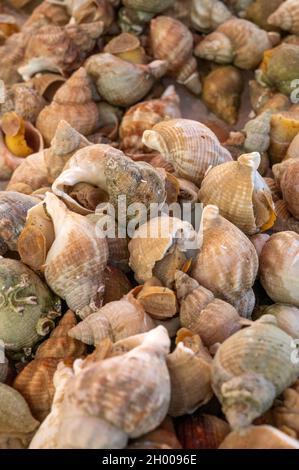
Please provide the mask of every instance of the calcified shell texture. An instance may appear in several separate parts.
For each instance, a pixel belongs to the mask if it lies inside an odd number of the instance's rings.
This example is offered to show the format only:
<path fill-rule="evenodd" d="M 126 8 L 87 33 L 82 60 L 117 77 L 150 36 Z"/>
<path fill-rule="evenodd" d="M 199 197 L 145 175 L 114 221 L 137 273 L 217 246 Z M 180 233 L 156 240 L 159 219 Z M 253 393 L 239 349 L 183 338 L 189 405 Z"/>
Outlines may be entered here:
<path fill-rule="evenodd" d="M 0 449 L 229 449 L 299 449 L 298 353 L 296 349 L 299 327 L 299 0 L 4 0 L 0 2 Z"/>

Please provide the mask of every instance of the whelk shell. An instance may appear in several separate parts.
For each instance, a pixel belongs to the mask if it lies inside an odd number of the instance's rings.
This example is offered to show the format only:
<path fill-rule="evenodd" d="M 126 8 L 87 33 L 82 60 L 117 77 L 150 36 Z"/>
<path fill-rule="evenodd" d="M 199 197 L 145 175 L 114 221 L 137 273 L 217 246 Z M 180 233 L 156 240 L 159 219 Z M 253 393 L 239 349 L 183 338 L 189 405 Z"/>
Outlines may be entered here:
<path fill-rule="evenodd" d="M 147 63 L 147 57 L 138 37 L 133 34 L 124 32 L 110 40 L 104 49 L 104 53 L 105 52 L 112 54 L 122 59 L 135 64 L 143 64 Z"/>
<path fill-rule="evenodd" d="M 268 314 L 273 315 L 276 319 L 278 326 L 284 331 L 291 336 L 296 339 L 299 337 L 299 309 L 293 305 L 283 304 L 275 304 L 265 307 L 261 307 L 258 312 L 258 316 Z"/>
<path fill-rule="evenodd" d="M 232 17 L 232 13 L 222 1 L 216 0 L 192 0 L 191 15 L 190 13 L 192 25 L 196 30 L 206 33 L 216 30 L 218 26 L 226 21 Z"/>
<path fill-rule="evenodd" d="M 151 317 L 156 319 L 161 320 L 173 317 L 177 313 L 178 309 L 177 301 L 175 294 L 172 290 L 165 287 L 159 286 L 155 286 L 145 285 L 136 296 L 136 298 L 141 304 L 145 310 Z"/>
<path fill-rule="evenodd" d="M 223 441 L 219 448 L 222 449 L 299 449 L 299 444 L 297 440 L 286 435 L 286 434 L 271 426 L 265 425 L 259 426 L 251 426 L 241 431 L 243 432 L 235 431 L 231 432 Z"/>
<path fill-rule="evenodd" d="M 297 0 L 287 0 L 281 4 L 278 8 L 268 19 L 268 23 L 271 25 L 276 26 L 282 29 L 290 32 L 295 34 L 299 34 L 299 6 Z"/>
<path fill-rule="evenodd" d="M 179 419 L 176 425 L 176 430 L 180 441 L 184 449 L 217 449 L 227 435 L 230 431 L 228 423 L 221 419 L 213 415 L 201 414 L 196 413 L 196 414 L 189 416 L 185 416 Z"/>

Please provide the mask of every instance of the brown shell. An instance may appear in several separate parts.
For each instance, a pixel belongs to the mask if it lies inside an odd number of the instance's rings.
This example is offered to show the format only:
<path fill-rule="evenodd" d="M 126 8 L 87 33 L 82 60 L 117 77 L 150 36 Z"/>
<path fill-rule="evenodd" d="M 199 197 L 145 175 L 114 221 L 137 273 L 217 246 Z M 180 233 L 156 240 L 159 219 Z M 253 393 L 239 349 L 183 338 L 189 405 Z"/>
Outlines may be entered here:
<path fill-rule="evenodd" d="M 259 426 L 251 426 L 241 432 L 235 431 L 230 433 L 223 441 L 219 448 L 222 449 L 299 449 L 299 443 L 297 440 L 290 437 L 286 434 L 271 426 L 263 425 Z"/>
<path fill-rule="evenodd" d="M 105 292 L 103 301 L 104 305 L 110 302 L 120 300 L 124 296 L 132 289 L 132 285 L 126 275 L 119 269 L 113 266 L 108 265 L 105 270 L 104 273 Z"/>
<path fill-rule="evenodd" d="M 185 416 L 179 419 L 176 424 L 176 429 L 179 441 L 180 441 L 184 449 L 217 449 L 224 439 L 230 432 L 230 428 L 227 422 L 213 415 L 201 414 L 197 413 L 190 416 Z"/>

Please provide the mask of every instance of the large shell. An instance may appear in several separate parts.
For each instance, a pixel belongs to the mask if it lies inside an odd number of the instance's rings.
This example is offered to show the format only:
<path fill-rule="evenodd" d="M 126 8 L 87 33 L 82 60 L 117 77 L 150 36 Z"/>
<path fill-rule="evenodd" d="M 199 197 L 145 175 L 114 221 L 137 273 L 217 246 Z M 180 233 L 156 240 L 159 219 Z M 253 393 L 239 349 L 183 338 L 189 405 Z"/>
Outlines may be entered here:
<path fill-rule="evenodd" d="M 272 315 L 268 315 L 255 322 L 251 326 L 236 333 L 222 344 L 219 348 L 214 359 L 212 369 L 212 384 L 215 393 L 222 404 L 222 408 L 233 430 L 238 430 L 247 426 L 257 417 L 270 408 L 274 400 L 282 391 L 296 380 L 299 372 L 299 365 L 291 361 L 292 347 L 292 338 L 278 327 L 275 319 Z"/>
<path fill-rule="evenodd" d="M 0 449 L 26 448 L 30 441 L 35 430 L 37 429 L 39 422 L 34 419 L 24 398 L 14 389 L 4 384 L 0 383 Z"/>
<path fill-rule="evenodd" d="M 230 431 L 228 423 L 221 419 L 213 415 L 201 414 L 196 414 L 189 416 L 184 416 L 177 421 L 176 428 L 179 440 L 181 443 L 184 449 L 217 449 L 221 443 Z"/>
<path fill-rule="evenodd" d="M 155 61 L 147 65 L 143 65 L 133 64 L 108 53 L 102 53 L 91 56 L 86 62 L 85 65 L 87 71 L 95 80 L 99 94 L 107 101 L 111 104 L 118 106 L 130 106 L 141 100 L 150 90 L 154 84 L 156 79 L 160 78 L 165 74 L 168 64 L 164 61 Z"/>
<path fill-rule="evenodd" d="M 250 426 L 241 432 L 235 431 L 230 433 L 223 441 L 219 448 L 222 449 L 299 449 L 299 444 L 297 440 L 290 437 L 286 434 L 271 426 L 265 425 L 259 426 Z"/>
<path fill-rule="evenodd" d="M 56 128 L 61 120 L 67 121 L 75 130 L 84 135 L 90 134 L 97 129 L 99 117 L 97 105 L 93 100 L 93 94 L 90 80 L 84 68 L 79 68 L 70 78 L 56 93 L 51 104 L 43 109 L 39 115 L 36 124 L 48 145 L 55 134 Z"/>
<path fill-rule="evenodd" d="M 255 69 L 262 60 L 264 51 L 271 48 L 272 45 L 268 34 L 253 23 L 243 19 L 233 18 L 227 21 L 218 27 L 215 32 L 211 33 L 201 42 L 195 47 L 195 55 L 203 59 L 212 60 L 221 64 L 228 64 L 232 63 L 242 69 Z"/>
<path fill-rule="evenodd" d="M 47 287 L 36 274 L 19 261 L 1 258 L 0 263 L 1 293 L 1 309 L 0 336 L 4 343 L 7 350 L 14 352 L 20 352 L 25 348 L 29 349 L 33 346 L 54 327 L 53 318 L 59 314 L 60 304 L 59 300 L 53 295 Z"/>
<path fill-rule="evenodd" d="M 199 198 L 205 205 L 212 204 L 218 207 L 221 215 L 231 222 L 244 232 L 249 235 L 271 228 L 275 221 L 275 210 L 271 192 L 264 180 L 259 174 L 258 169 L 261 161 L 259 152 L 254 152 L 249 154 L 245 154 L 239 157 L 237 162 L 228 162 L 211 169 L 204 178 L 199 194 Z"/>
<path fill-rule="evenodd" d="M 0 236 L 1 254 L 4 254 L 7 248 L 12 251 L 16 251 L 18 238 L 24 226 L 28 210 L 39 202 L 36 198 L 15 192 L 5 191 L 0 191 Z"/>
<path fill-rule="evenodd" d="M 162 95 L 160 99 L 155 99 L 142 102 L 137 104 L 129 109 L 123 116 L 119 131 L 121 142 L 121 147 L 125 152 L 129 154 L 148 151 L 142 142 L 142 136 L 144 131 L 153 128 L 155 124 L 166 119 L 180 118 L 179 98 L 173 86 L 169 86 Z"/>
<path fill-rule="evenodd" d="M 287 231 L 272 235 L 268 242 L 265 244 L 260 257 L 260 279 L 266 291 L 273 301 L 283 303 L 288 303 L 299 307 L 299 296 L 298 283 L 299 261 L 298 255 L 299 245 L 299 235 L 294 232 Z"/>
<path fill-rule="evenodd" d="M 94 313 L 90 315 L 76 326 L 69 332 L 69 336 L 77 339 L 87 344 L 98 345 L 104 338 L 108 337 L 114 342 L 141 333 L 148 331 L 154 327 L 154 323 L 146 313 L 140 302 L 136 301 L 132 294 L 130 294 L 117 301 L 110 302 Z"/>
<path fill-rule="evenodd" d="M 246 236 L 235 226 L 219 215 L 219 209 L 215 206 L 206 206 L 203 212 L 200 231 L 201 239 L 201 247 L 198 255 L 193 264 L 193 268 L 191 274 L 201 285 L 212 291 L 214 295 L 231 303 L 238 309 L 238 301 L 244 296 L 253 297 L 253 306 L 250 300 L 252 310 L 254 305 L 254 296 L 251 288 L 255 280 L 258 269 L 258 258 L 254 246 Z M 241 309 L 238 313 L 242 314 Z"/>
<path fill-rule="evenodd" d="M 278 8 L 268 19 L 268 23 L 271 25 L 276 26 L 282 29 L 291 32 L 289 33 L 299 34 L 299 6 L 297 0 L 288 0 L 282 3 Z"/>
<path fill-rule="evenodd" d="M 192 412 L 200 406 L 208 402 L 213 394 L 211 387 L 211 363 L 212 359 L 208 352 L 204 347 L 198 335 L 190 336 L 186 337 L 183 341 L 179 342 L 175 350 L 167 356 L 167 364 L 170 376 L 171 386 L 171 397 L 169 411 L 170 416 L 179 416 Z"/>
<path fill-rule="evenodd" d="M 162 122 L 155 125 L 152 130 L 145 131 L 143 135 L 143 143 L 150 148 L 161 153 L 164 158 L 172 163 L 178 176 L 188 179 L 198 185 L 200 185 L 206 171 L 211 166 L 216 166 L 232 159 L 230 153 L 222 146 L 213 132 L 204 125 L 195 121 L 184 119 L 173 119 L 171 120 Z"/>
<path fill-rule="evenodd" d="M 129 244 L 130 257 L 129 264 L 135 273 L 135 277 L 138 282 L 142 283 L 152 278 L 155 265 L 164 258 L 168 254 L 173 252 L 177 248 L 179 252 L 185 252 L 189 249 L 197 249 L 196 233 L 191 225 L 187 222 L 182 221 L 178 218 L 165 216 L 153 218 L 136 230 L 132 239 Z"/>
<path fill-rule="evenodd" d="M 198 73 L 196 60 L 193 56 L 193 38 L 191 33 L 187 27 L 181 22 L 173 18 L 165 16 L 158 16 L 151 21 L 150 28 L 150 41 L 153 54 L 156 59 L 165 60 L 168 62 L 168 73 L 175 77 L 179 83 L 183 84 L 195 94 L 199 94 L 201 90 L 201 84 Z"/>
<path fill-rule="evenodd" d="M 257 312 L 262 314 L 262 315 L 266 314 L 270 314 L 275 316 L 278 326 L 288 334 L 295 339 L 299 339 L 299 309 L 293 305 L 283 304 L 274 304 L 263 308 L 261 306 L 261 312 Z"/>
<path fill-rule="evenodd" d="M 53 194 L 47 193 L 43 202 L 47 212 L 53 221 L 55 233 L 55 239 L 47 255 L 44 272 L 46 280 L 51 289 L 67 302 L 68 306 L 74 311 L 82 315 L 84 310 L 89 311 L 89 307 L 92 302 L 97 302 L 103 295 L 104 288 L 103 283 L 103 272 L 107 263 L 108 253 L 107 243 L 99 228 L 96 235 L 94 224 L 82 216 L 69 211 L 63 203 Z"/>

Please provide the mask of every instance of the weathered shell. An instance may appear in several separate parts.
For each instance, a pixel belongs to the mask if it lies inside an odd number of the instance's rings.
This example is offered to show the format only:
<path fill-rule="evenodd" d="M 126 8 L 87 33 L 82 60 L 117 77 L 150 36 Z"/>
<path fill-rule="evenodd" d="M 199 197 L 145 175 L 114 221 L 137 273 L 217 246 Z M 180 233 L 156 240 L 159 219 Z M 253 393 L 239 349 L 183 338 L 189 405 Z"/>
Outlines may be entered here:
<path fill-rule="evenodd" d="M 173 119 L 171 120 L 162 122 L 155 125 L 152 130 L 148 130 L 144 132 L 142 142 L 148 147 L 161 153 L 164 158 L 172 163 L 178 176 L 188 179 L 198 185 L 200 185 L 206 171 L 211 166 L 216 166 L 232 159 L 230 153 L 222 146 L 213 132 L 204 125 L 198 122 L 186 119 Z"/>
<path fill-rule="evenodd" d="M 299 370 L 299 365 L 291 362 L 292 346 L 292 338 L 278 327 L 275 319 L 272 315 L 268 315 L 255 322 L 251 326 L 236 333 L 224 342 L 219 348 L 214 359 L 212 369 L 212 383 L 214 391 L 221 403 L 223 411 L 233 430 L 237 430 L 247 427 L 257 417 L 270 408 L 274 400 L 282 391 L 296 380 Z"/>
<path fill-rule="evenodd" d="M 167 70 L 169 74 L 175 77 L 178 82 L 184 85 L 195 94 L 199 94 L 201 90 L 201 83 L 198 73 L 196 60 L 193 56 L 193 38 L 191 33 L 187 27 L 181 22 L 173 18 L 165 16 L 158 16 L 151 21 L 150 28 L 150 42 L 154 57 L 161 60 L 166 60 L 168 64 Z"/>
<path fill-rule="evenodd" d="M 173 86 L 169 86 L 162 95 L 160 99 L 149 100 L 137 104 L 130 108 L 125 114 L 122 119 L 119 131 L 121 142 L 121 148 L 128 154 L 149 151 L 142 143 L 143 131 L 152 129 L 157 123 L 166 119 L 180 118 L 179 98 Z"/>
<path fill-rule="evenodd" d="M 31 14 L 25 22 L 22 29 L 33 33 L 42 27 L 48 25 L 53 25 L 62 26 L 66 25 L 69 21 L 69 16 L 67 12 L 63 6 L 57 2 L 55 4 L 47 0 L 45 1 L 36 0 L 31 2 L 29 11 L 32 12 Z M 26 0 L 9 0 L 17 7 L 22 7 Z M 41 3 L 38 5 L 36 4 Z"/>
<path fill-rule="evenodd" d="M 211 60 L 221 64 L 228 64 L 232 63 L 242 69 L 255 69 L 262 60 L 264 51 L 272 47 L 270 39 L 267 33 L 254 24 L 244 19 L 232 18 L 219 26 L 214 32 L 210 34 L 201 42 L 197 45 L 194 51 L 195 55 L 203 59 Z"/>
<path fill-rule="evenodd" d="M 60 302 L 50 291 L 47 287 L 36 274 L 19 261 L 10 259 L 0 258 L 0 273 L 2 289 L 1 292 L 1 311 L 0 336 L 4 343 L 7 350 L 14 352 L 20 352 L 25 348 L 29 349 L 32 347 L 55 326 L 53 320 L 60 313 Z"/>
<path fill-rule="evenodd" d="M 265 244 L 260 257 L 260 278 L 263 286 L 272 300 L 276 302 L 284 303 L 288 303 L 299 307 L 298 273 L 299 267 L 298 251 L 299 249 L 299 235 L 294 232 L 287 231 L 272 235 L 268 242 Z"/>
<path fill-rule="evenodd" d="M 15 84 L 5 90 L 5 98 L 4 103 L 0 103 L 0 116 L 7 112 L 14 111 L 18 116 L 22 118 L 26 121 L 30 121 L 33 125 L 36 120 L 38 115 L 42 109 L 46 104 L 46 102 L 38 92 L 38 91 L 31 87 L 26 84 Z"/>
<path fill-rule="evenodd" d="M 266 111 L 272 111 L 277 112 L 284 111 L 288 110 L 290 106 L 290 102 L 288 97 L 281 93 L 279 93 L 272 89 L 267 87 L 263 86 L 255 80 L 249 80 L 250 99 L 251 105 L 253 109 L 256 114 L 260 114 Z"/>
<path fill-rule="evenodd" d="M 107 243 L 99 228 L 96 235 L 94 224 L 82 216 L 69 211 L 63 203 L 53 193 L 47 193 L 43 203 L 47 212 L 53 221 L 55 233 L 55 239 L 46 257 L 44 273 L 46 280 L 51 289 L 67 302 L 69 308 L 83 316 L 89 312 L 91 303 L 100 301 L 104 294 L 103 273 L 107 263 L 108 255 Z"/>
<path fill-rule="evenodd" d="M 80 133 L 84 135 L 90 134 L 97 129 L 99 116 L 97 106 L 93 99 L 93 94 L 90 80 L 84 68 L 79 68 L 70 78 L 56 93 L 51 104 L 43 109 L 39 115 L 36 124 L 48 145 L 53 138 L 60 120 L 65 120 L 72 127 Z"/>
<path fill-rule="evenodd" d="M 250 426 L 242 431 L 233 431 L 226 437 L 218 449 L 299 449 L 299 443 L 297 440 L 290 437 L 286 434 L 271 426 L 265 425 L 258 426 Z"/>
<path fill-rule="evenodd" d="M 170 376 L 171 386 L 171 397 L 169 411 L 170 416 L 179 416 L 192 412 L 200 406 L 208 402 L 213 394 L 211 387 L 211 365 L 212 359 L 208 352 L 204 347 L 198 335 L 191 335 L 178 343 L 177 347 L 172 353 L 167 356 L 166 361 Z"/>
<path fill-rule="evenodd" d="M 238 302 L 243 295 L 255 298 L 251 289 L 256 277 L 258 268 L 258 259 L 255 248 L 248 238 L 235 226 L 219 215 L 219 209 L 214 206 L 206 206 L 203 212 L 200 231 L 201 241 L 201 247 L 198 255 L 193 264 L 191 275 L 204 287 L 212 291 L 215 296 L 225 300 L 233 304 L 242 316 L 243 316 Z M 252 309 L 255 306 L 253 301 Z"/>
<path fill-rule="evenodd" d="M 23 159 L 19 166 L 15 169 L 9 182 L 7 186 L 7 190 L 21 192 L 27 194 L 31 194 L 35 190 L 48 185 L 48 174 L 47 169 L 44 162 L 44 152 L 47 152 L 47 149 L 31 155 L 25 159 Z"/>
<path fill-rule="evenodd" d="M 66 6 L 68 11 L 72 16 L 72 21 L 74 20 L 76 24 L 92 23 L 98 21 L 102 21 L 104 25 L 104 29 L 109 28 L 114 18 L 113 1 L 101 0 L 87 0 L 75 2 L 72 0 L 63 0 L 64 5 Z"/>
<path fill-rule="evenodd" d="M 7 85 L 11 85 L 20 81 L 21 77 L 17 70 L 19 66 L 22 62 L 24 56 L 26 44 L 28 40 L 28 36 L 20 32 L 15 34 L 11 36 L 6 40 L 4 45 L 0 46 L 0 77 Z"/>
<path fill-rule="evenodd" d="M 6 249 L 13 251 L 17 251 L 17 244 L 18 238 L 24 226 L 28 210 L 39 202 L 36 198 L 15 192 L 5 191 L 0 191 L 0 236 L 1 254 L 5 253 Z"/>
<path fill-rule="evenodd" d="M 34 88 L 38 92 L 40 96 L 44 97 L 47 101 L 51 102 L 55 94 L 61 86 L 65 83 L 66 79 L 62 76 L 58 74 L 49 72 L 47 73 L 39 73 L 35 75 L 30 81 L 30 82 Z"/>
<path fill-rule="evenodd" d="M 257 314 L 262 315 L 268 314 L 273 315 L 276 319 L 278 326 L 284 331 L 295 339 L 299 338 L 299 309 L 293 305 L 283 304 L 275 304 L 265 307 L 261 307 Z"/>
<path fill-rule="evenodd" d="M 152 278 L 155 265 L 164 258 L 167 253 L 171 252 L 176 248 L 181 252 L 185 252 L 189 249 L 196 249 L 197 245 L 196 237 L 196 233 L 191 225 L 187 222 L 182 221 L 178 218 L 165 216 L 153 218 L 146 223 L 142 225 L 135 231 L 134 235 L 129 244 L 130 257 L 129 264 L 135 274 L 136 280 L 141 283 L 146 281 Z"/>
<path fill-rule="evenodd" d="M 39 424 L 39 422 L 34 419 L 24 398 L 14 389 L 4 384 L 0 383 L 0 448 L 3 449 L 26 448 Z"/>
<path fill-rule="evenodd" d="M 102 53 L 91 56 L 86 62 L 85 65 L 86 70 L 95 80 L 99 94 L 107 101 L 111 104 L 118 106 L 130 106 L 141 100 L 150 90 L 154 84 L 156 79 L 160 78 L 165 74 L 168 64 L 164 61 L 155 61 L 145 65 L 133 64 L 108 53 Z"/>
<path fill-rule="evenodd" d="M 218 26 L 226 21 L 232 17 L 232 13 L 222 1 L 216 0 L 192 0 L 191 14 L 191 18 L 192 26 L 197 30 L 201 32 L 207 33 L 215 30 Z"/>
<path fill-rule="evenodd" d="M 68 335 L 87 344 L 97 345 L 108 336 L 114 342 L 141 333 L 148 331 L 154 327 L 154 323 L 146 313 L 141 304 L 134 298 L 131 293 L 120 300 L 111 302 L 105 305 L 95 313 L 93 313 L 73 328 L 72 328 Z"/>
<path fill-rule="evenodd" d="M 272 418 L 274 422 L 273 424 L 288 435 L 297 439 L 299 438 L 299 422 L 298 418 L 299 402 L 299 381 L 297 380 L 292 387 L 286 389 L 283 393 L 281 399 L 274 404 L 274 406 L 270 412 Z"/>
<path fill-rule="evenodd" d="M 276 26 L 282 29 L 291 32 L 289 33 L 299 34 L 299 6 L 297 0 L 288 0 L 282 3 L 278 8 L 268 19 L 268 23 L 271 25 Z"/>
<path fill-rule="evenodd" d="M 248 235 L 251 235 L 259 231 L 264 231 L 269 229 L 275 223 L 275 209 L 270 190 L 258 171 L 261 159 L 259 153 L 254 152 L 249 154 L 245 154 L 239 157 L 237 162 L 228 162 L 211 169 L 204 178 L 199 194 L 199 199 L 204 205 L 212 204 L 218 207 L 221 215 L 231 222 Z"/>
<path fill-rule="evenodd" d="M 184 416 L 177 421 L 176 428 L 178 437 L 184 449 L 217 449 L 227 435 L 230 431 L 229 425 L 223 420 L 213 415 L 201 414 L 195 414 L 190 416 Z"/>
<path fill-rule="evenodd" d="M 161 320 L 173 317 L 178 311 L 178 307 L 176 298 L 175 294 L 172 290 L 162 286 L 157 286 L 145 285 L 136 296 L 136 298 L 141 304 L 147 313 L 152 317 L 156 319 Z"/>
<path fill-rule="evenodd" d="M 245 125 L 243 130 L 246 137 L 244 143 L 244 148 L 246 152 L 258 152 L 262 153 L 267 151 L 270 145 L 271 115 L 271 110 L 262 113 L 253 119 L 248 121 Z"/>

